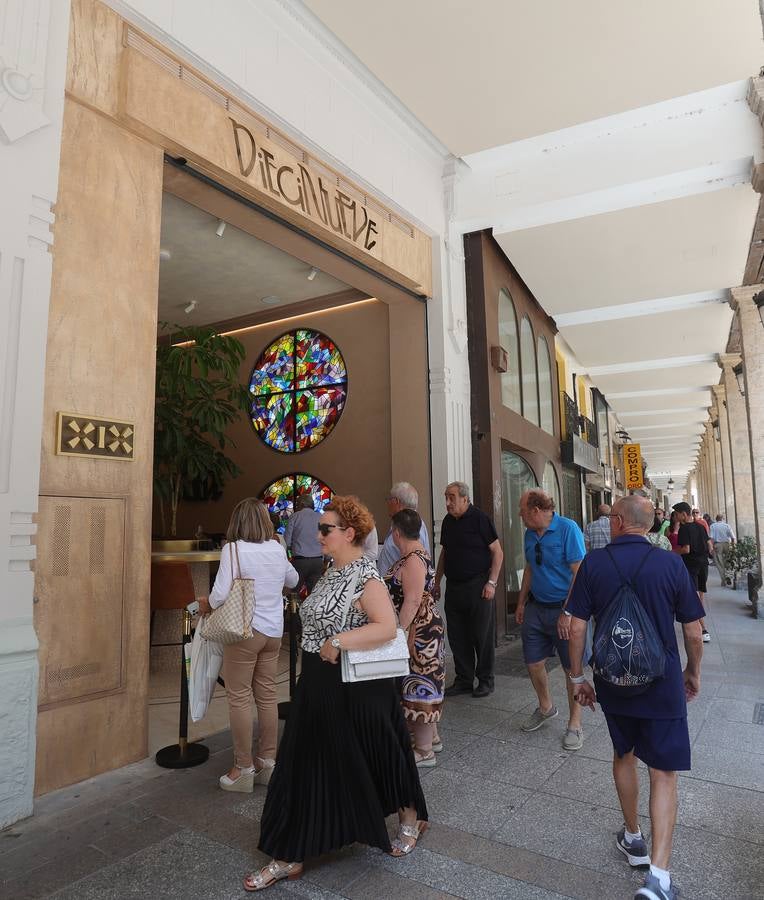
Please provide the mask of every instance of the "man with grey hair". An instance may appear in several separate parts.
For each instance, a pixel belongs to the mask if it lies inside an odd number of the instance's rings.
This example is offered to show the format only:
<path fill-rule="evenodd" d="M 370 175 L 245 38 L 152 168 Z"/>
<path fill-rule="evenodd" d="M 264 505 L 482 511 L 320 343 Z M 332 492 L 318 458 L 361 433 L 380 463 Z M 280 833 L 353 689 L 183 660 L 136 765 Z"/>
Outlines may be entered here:
<path fill-rule="evenodd" d="M 390 518 L 403 509 L 409 509 L 418 510 L 418 492 L 409 482 L 397 482 L 392 486 L 386 499 L 387 509 Z M 394 565 L 400 558 L 400 552 L 393 541 L 392 526 L 389 530 L 377 559 L 377 568 L 382 577 L 386 576 Z M 423 519 L 419 539 L 426 551 L 430 554 L 430 546 L 429 535 Z"/>
<path fill-rule="evenodd" d="M 612 540 L 608 547 L 590 552 L 581 564 L 565 610 L 571 614 L 569 649 L 570 667 L 568 675 L 577 704 L 594 708 L 595 698 L 603 709 L 614 749 L 613 774 L 625 822 L 616 837 L 616 845 L 632 867 L 650 866 L 643 885 L 634 895 L 635 900 L 672 900 L 679 895 L 668 872 L 677 807 L 677 771 L 689 771 L 691 762 L 686 703 L 699 694 L 702 647 L 700 622 L 704 612 L 688 572 L 677 553 L 656 552 L 644 537 L 655 519 L 651 500 L 634 495 L 617 500 L 611 516 Z M 653 624 L 665 654 L 664 674 L 636 693 L 610 683 L 595 672 L 593 687 L 583 673 L 583 652 L 588 619 L 592 616 L 596 623 L 601 620 L 625 583 L 638 595 L 639 604 Z M 649 768 L 652 858 L 638 824 L 639 785 L 637 758 Z M 609 639 L 620 650 L 628 648 L 627 637 L 634 635 L 630 620 L 619 618 Z M 675 620 L 682 625 L 687 664 L 682 671 L 674 624 Z M 595 630 L 595 643 L 607 637 Z"/>
<path fill-rule="evenodd" d="M 290 549 L 292 562 L 300 577 L 298 589 L 306 588 L 309 594 L 323 573 L 324 563 L 322 548 L 318 538 L 318 524 L 322 514 L 315 509 L 313 497 L 309 494 L 303 494 L 297 497 L 295 504 L 295 511 L 289 519 L 284 532 L 285 545 Z"/>
<path fill-rule="evenodd" d="M 604 503 L 599 505 L 597 519 L 587 524 L 584 529 L 584 534 L 585 544 L 587 552 L 596 549 L 600 549 L 608 544 L 611 538 L 610 521 L 610 515 L 611 509 L 610 505 Z"/>
<path fill-rule="evenodd" d="M 444 572 L 447 580 L 445 602 L 448 636 L 454 659 L 455 681 L 445 692 L 448 696 L 469 692 L 475 698 L 487 697 L 494 690 L 494 639 L 495 627 L 494 596 L 503 559 L 503 552 L 493 522 L 486 514 L 471 504 L 468 486 L 463 482 L 453 482 L 447 486 L 445 493 L 447 513 L 441 528 L 441 551 L 436 572 L 433 593 L 436 599 L 440 594 L 440 583 Z"/>

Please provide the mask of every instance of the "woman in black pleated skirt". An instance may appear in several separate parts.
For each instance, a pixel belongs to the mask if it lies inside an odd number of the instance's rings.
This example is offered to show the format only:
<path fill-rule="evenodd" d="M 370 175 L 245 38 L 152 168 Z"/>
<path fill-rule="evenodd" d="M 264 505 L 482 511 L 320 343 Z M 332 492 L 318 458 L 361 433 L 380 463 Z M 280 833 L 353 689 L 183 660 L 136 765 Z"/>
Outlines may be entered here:
<path fill-rule="evenodd" d="M 427 826 L 427 810 L 394 678 L 347 684 L 342 682 L 339 658 L 341 649 L 372 649 L 394 638 L 396 619 L 389 595 L 373 564 L 361 555 L 363 541 L 374 525 L 369 511 L 354 497 L 335 497 L 319 523 L 323 552 L 335 561 L 300 608 L 303 630 L 302 667 L 270 783 L 261 822 L 259 849 L 273 857 L 269 865 L 245 878 L 244 886 L 247 891 L 259 891 L 284 878 L 300 878 L 304 861 L 357 842 L 376 847 L 397 857 L 411 852 Z M 397 837 L 391 843 L 384 819 L 397 812 L 400 823 Z"/>

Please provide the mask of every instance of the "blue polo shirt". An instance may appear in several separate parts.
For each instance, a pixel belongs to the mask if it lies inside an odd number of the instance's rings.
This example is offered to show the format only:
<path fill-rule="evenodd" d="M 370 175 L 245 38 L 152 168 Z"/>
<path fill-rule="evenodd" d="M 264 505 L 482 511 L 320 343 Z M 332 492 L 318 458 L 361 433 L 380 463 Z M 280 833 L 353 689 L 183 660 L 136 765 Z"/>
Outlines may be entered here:
<path fill-rule="evenodd" d="M 594 680 L 597 697 L 605 713 L 641 718 L 658 719 L 680 718 L 686 716 L 686 702 L 681 661 L 673 622 L 686 623 L 696 621 L 704 616 L 704 611 L 681 556 L 655 548 L 636 578 L 636 589 L 641 603 L 651 618 L 664 645 L 667 661 L 665 676 L 655 681 L 643 694 L 625 697 L 595 676 Z M 580 567 L 566 608 L 573 616 L 588 621 L 592 615 L 596 621 L 620 588 L 620 578 L 606 550 L 600 549 L 589 553 Z M 613 540 L 609 547 L 624 577 L 631 578 L 650 549 L 650 543 L 641 535 L 624 535 Z"/>
<path fill-rule="evenodd" d="M 583 533 L 577 523 L 570 519 L 560 516 L 555 512 L 548 527 L 540 538 L 534 530 L 526 529 L 524 541 L 525 558 L 532 571 L 531 593 L 538 603 L 557 604 L 564 602 L 567 596 L 573 576 L 569 564 L 581 561 L 586 553 Z M 540 564 L 537 563 L 537 546 L 540 546 Z"/>

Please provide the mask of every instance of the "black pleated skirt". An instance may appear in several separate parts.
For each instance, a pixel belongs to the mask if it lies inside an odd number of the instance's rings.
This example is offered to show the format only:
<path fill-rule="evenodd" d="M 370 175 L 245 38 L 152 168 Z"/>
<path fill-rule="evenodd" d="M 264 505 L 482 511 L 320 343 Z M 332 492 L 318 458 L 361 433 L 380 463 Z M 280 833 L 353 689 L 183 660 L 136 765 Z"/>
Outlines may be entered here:
<path fill-rule="evenodd" d="M 302 667 L 269 786 L 261 822 L 259 849 L 276 859 L 298 863 L 357 842 L 387 851 L 391 849 L 385 818 L 404 807 L 416 807 L 418 820 L 427 820 L 427 811 L 395 680 L 386 679 L 350 684 L 341 682 L 341 667 L 323 662 L 317 653 L 302 653 Z"/>

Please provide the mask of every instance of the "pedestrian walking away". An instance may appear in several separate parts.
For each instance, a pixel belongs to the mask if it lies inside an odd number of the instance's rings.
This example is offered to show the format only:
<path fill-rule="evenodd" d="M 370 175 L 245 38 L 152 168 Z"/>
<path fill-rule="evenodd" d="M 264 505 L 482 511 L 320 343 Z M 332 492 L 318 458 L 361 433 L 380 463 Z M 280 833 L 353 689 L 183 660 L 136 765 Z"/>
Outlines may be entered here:
<path fill-rule="evenodd" d="M 446 575 L 445 607 L 448 637 L 454 659 L 455 680 L 445 693 L 449 696 L 470 692 L 476 699 L 488 696 L 494 688 L 495 614 L 494 598 L 504 554 L 492 520 L 470 502 L 469 487 L 464 482 L 453 482 L 446 487 L 445 496 L 447 512 L 441 527 L 441 548 L 433 588 L 433 596 L 438 600 L 442 576 Z"/>
<path fill-rule="evenodd" d="M 315 509 L 312 495 L 304 494 L 297 498 L 295 511 L 288 521 L 284 533 L 284 540 L 291 553 L 292 563 L 300 576 L 299 589 L 304 589 L 310 594 L 323 572 L 324 561 L 318 536 L 318 524 L 322 514 Z"/>
<path fill-rule="evenodd" d="M 722 586 L 732 583 L 727 574 L 727 563 L 730 550 L 736 540 L 734 533 L 728 523 L 724 521 L 723 515 L 717 513 L 716 520 L 710 527 L 710 537 L 713 544 L 713 554 L 716 567 L 721 579 Z"/>
<path fill-rule="evenodd" d="M 610 520 L 609 515 L 611 511 L 611 507 L 607 504 L 600 504 L 598 508 L 598 518 L 594 521 L 587 524 L 584 529 L 584 533 L 585 545 L 587 552 L 594 549 L 599 549 L 607 545 L 610 541 L 611 537 Z"/>
<path fill-rule="evenodd" d="M 593 709 L 596 699 L 604 712 L 614 750 L 613 775 L 625 823 L 616 836 L 616 846 L 632 867 L 649 867 L 643 884 L 634 895 L 634 900 L 673 900 L 680 895 L 670 876 L 669 868 L 677 806 L 677 772 L 691 769 L 691 757 L 686 704 L 699 694 L 702 646 L 700 621 L 704 611 L 687 569 L 674 553 L 656 551 L 644 537 L 655 517 L 649 499 L 633 495 L 618 500 L 612 511 L 612 541 L 609 547 L 589 554 L 580 567 L 566 607 L 571 614 L 569 679 L 577 703 Z M 614 645 L 610 655 L 636 667 L 633 656 L 626 652 L 637 637 L 631 622 L 620 618 L 609 635 L 600 632 L 599 623 L 605 622 L 624 585 L 637 594 L 639 614 L 645 615 L 656 637 L 657 651 L 663 653 L 663 675 L 630 688 L 611 681 L 595 670 L 593 685 L 584 675 L 583 660 L 586 626 L 592 616 L 595 621 L 595 649 L 605 639 Z M 637 758 L 649 767 L 652 854 L 638 824 L 639 786 Z M 674 623 L 682 625 L 687 662 L 683 672 Z"/>
<path fill-rule="evenodd" d="M 524 545 L 526 562 L 515 614 L 516 623 L 520 625 L 524 658 L 538 701 L 537 708 L 521 727 L 524 732 L 535 731 L 559 713 L 551 697 L 545 661 L 556 653 L 563 668 L 569 669 L 568 647 L 569 616 L 564 609 L 572 581 L 585 554 L 584 536 L 576 522 L 555 513 L 553 498 L 540 489 L 532 489 L 521 495 L 519 512 L 526 527 Z M 572 751 L 580 749 L 583 743 L 581 707 L 574 702 L 572 686 L 567 684 L 569 717 L 563 740 L 563 748 Z"/>
<path fill-rule="evenodd" d="M 702 607 L 706 610 L 706 599 L 709 556 L 713 556 L 713 544 L 708 535 L 707 527 L 702 519 L 694 515 L 698 511 L 693 509 L 685 502 L 680 502 L 673 506 L 680 524 L 677 536 L 677 551 L 682 557 L 692 580 L 695 585 Z M 710 634 L 706 627 L 705 617 L 701 622 L 703 642 L 710 642 Z"/>

